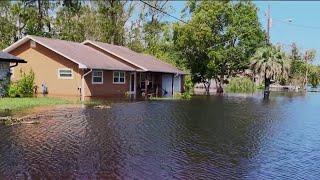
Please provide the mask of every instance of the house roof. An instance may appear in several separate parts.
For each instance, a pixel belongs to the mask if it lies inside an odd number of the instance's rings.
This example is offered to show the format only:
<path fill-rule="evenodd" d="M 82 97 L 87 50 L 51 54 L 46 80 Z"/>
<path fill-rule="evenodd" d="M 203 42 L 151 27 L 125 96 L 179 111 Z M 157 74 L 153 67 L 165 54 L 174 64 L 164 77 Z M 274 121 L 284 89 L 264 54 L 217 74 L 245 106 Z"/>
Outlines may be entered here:
<path fill-rule="evenodd" d="M 87 40 L 82 43 L 82 44 L 86 45 L 87 44 L 91 44 L 99 48 L 100 49 L 105 51 L 135 66 L 140 68 L 145 71 L 160 72 L 172 73 L 179 74 L 186 74 L 186 73 L 178 69 L 172 65 L 162 61 L 152 56 L 139 53 L 133 51 L 126 47 L 108 44 L 106 43 L 99 42 Z"/>
<path fill-rule="evenodd" d="M 26 42 L 32 40 L 62 56 L 79 65 L 79 68 L 85 69 L 89 68 L 90 69 L 97 69 L 118 70 L 131 71 L 135 71 L 135 69 L 99 51 L 79 43 L 64 40 L 52 39 L 28 35 L 10 46 L 3 51 L 10 52 Z"/>
<path fill-rule="evenodd" d="M 25 63 L 27 62 L 22 59 L 18 57 L 12 55 L 8 53 L 1 51 L 0 52 L 0 62 L 16 62 L 21 63 Z"/>

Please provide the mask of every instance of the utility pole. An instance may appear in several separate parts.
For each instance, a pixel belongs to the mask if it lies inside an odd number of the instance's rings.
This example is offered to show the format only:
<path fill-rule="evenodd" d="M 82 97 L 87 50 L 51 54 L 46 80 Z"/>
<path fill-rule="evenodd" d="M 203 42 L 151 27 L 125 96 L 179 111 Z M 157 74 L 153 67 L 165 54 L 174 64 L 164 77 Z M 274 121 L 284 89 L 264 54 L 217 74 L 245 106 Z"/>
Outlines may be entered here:
<path fill-rule="evenodd" d="M 266 14 L 267 18 L 267 37 L 266 41 L 269 46 L 270 43 L 270 33 L 271 21 L 270 6 L 269 4 L 268 6 L 268 10 Z"/>

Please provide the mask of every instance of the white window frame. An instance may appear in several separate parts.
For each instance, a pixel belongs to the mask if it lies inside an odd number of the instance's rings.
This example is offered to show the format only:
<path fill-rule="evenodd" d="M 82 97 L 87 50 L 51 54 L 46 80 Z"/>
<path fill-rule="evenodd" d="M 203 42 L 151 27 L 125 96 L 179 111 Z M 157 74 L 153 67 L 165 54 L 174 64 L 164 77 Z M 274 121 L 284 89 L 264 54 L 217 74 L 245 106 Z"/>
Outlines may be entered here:
<path fill-rule="evenodd" d="M 103 79 L 104 73 L 103 75 L 103 70 L 93 70 L 92 73 L 92 84 L 103 84 L 104 82 L 104 77 Z M 101 72 L 101 79 L 103 80 L 100 82 L 94 82 L 94 77 L 100 77 L 100 76 L 94 76 L 94 72 Z"/>
<path fill-rule="evenodd" d="M 125 84 L 126 80 L 126 73 L 123 71 L 113 71 L 113 80 L 112 78 L 113 84 Z M 116 82 L 114 81 L 115 77 L 115 73 L 119 73 L 119 77 L 118 78 L 119 82 Z M 120 82 L 120 73 L 123 73 L 124 75 L 124 82 Z"/>
<path fill-rule="evenodd" d="M 58 68 L 58 78 L 61 79 L 73 79 L 74 75 L 73 74 L 73 70 L 69 68 Z M 71 72 L 71 77 L 61 77 L 60 75 L 60 71 L 63 70 L 70 70 Z"/>

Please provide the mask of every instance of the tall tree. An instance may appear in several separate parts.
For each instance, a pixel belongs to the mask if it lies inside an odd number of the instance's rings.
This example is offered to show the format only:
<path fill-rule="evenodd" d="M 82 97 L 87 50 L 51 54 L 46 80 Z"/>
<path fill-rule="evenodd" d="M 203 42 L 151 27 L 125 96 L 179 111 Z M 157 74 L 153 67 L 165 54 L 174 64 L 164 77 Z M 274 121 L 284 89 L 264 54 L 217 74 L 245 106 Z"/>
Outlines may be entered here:
<path fill-rule="evenodd" d="M 11 3 L 8 1 L 1 1 L 0 4 L 0 45 L 0 49 L 2 49 L 10 45 L 14 40 L 16 32 L 16 30 L 14 22 L 12 20 Z"/>
<path fill-rule="evenodd" d="M 304 51 L 301 51 L 295 43 L 291 43 L 291 48 L 289 56 L 291 60 L 291 65 L 290 80 L 293 84 L 303 86 L 305 89 L 308 82 L 308 78 L 310 70 L 310 62 L 311 64 L 314 59 L 316 54 L 316 51 L 312 49 L 307 50 L 303 52 Z"/>
<path fill-rule="evenodd" d="M 158 45 L 161 40 L 162 37 L 168 23 L 162 21 L 163 16 L 164 16 L 163 12 L 167 12 L 170 11 L 171 6 L 170 8 L 169 2 L 168 0 L 162 1 L 164 0 L 156 0 L 152 1 L 146 1 L 147 4 L 143 4 L 142 16 L 143 20 L 143 25 L 144 43 L 146 47 L 146 51 L 148 54 L 155 55 L 158 51 L 159 53 L 159 47 Z"/>
<path fill-rule="evenodd" d="M 58 39 L 69 40 L 79 42 L 84 41 L 85 39 L 84 31 L 85 27 L 82 21 L 81 20 L 81 16 L 83 16 L 83 11 L 82 13 L 83 8 L 80 1 L 63 1 L 56 13 L 55 24 L 54 22 L 55 30 L 54 28 L 55 33 L 55 37 L 60 38 Z"/>
<path fill-rule="evenodd" d="M 101 37 L 99 37 L 99 40 L 105 42 L 118 45 L 124 45 L 125 43 L 125 26 L 128 20 L 131 16 L 133 11 L 134 6 L 133 5 L 134 2 L 128 0 L 124 1 L 112 0 L 107 0 L 103 1 L 98 1 L 98 17 L 99 25 L 101 29 Z"/>
<path fill-rule="evenodd" d="M 249 59 L 254 53 L 257 48 L 264 45 L 264 35 L 259 22 L 257 13 L 257 9 L 253 3 L 249 2 L 241 2 L 235 3 L 220 1 L 202 1 L 196 4 L 196 6 L 192 12 L 190 21 L 184 25 L 180 24 L 175 27 L 175 44 L 182 52 L 186 60 L 186 64 L 191 71 L 193 83 L 203 83 L 206 88 L 206 92 L 209 93 L 211 79 L 215 79 L 218 85 L 217 92 L 222 94 L 223 90 L 223 85 L 228 77 L 232 76 L 248 67 Z"/>
<path fill-rule="evenodd" d="M 315 58 L 316 54 L 316 50 L 312 49 L 308 50 L 306 50 L 303 58 L 304 58 L 306 64 L 308 64 L 312 62 Z M 307 89 L 308 79 L 309 72 L 310 70 L 309 71 L 310 67 L 308 65 L 306 69 L 305 76 L 304 85 L 305 89 Z"/>

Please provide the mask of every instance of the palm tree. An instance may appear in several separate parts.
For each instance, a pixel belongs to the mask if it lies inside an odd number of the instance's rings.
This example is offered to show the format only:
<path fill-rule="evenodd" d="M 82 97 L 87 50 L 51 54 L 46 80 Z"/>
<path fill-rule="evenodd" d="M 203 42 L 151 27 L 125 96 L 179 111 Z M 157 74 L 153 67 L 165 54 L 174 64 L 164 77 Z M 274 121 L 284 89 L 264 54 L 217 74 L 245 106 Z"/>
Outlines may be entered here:
<path fill-rule="evenodd" d="M 281 50 L 280 46 L 268 46 L 260 48 L 259 48 L 251 59 L 250 68 L 253 70 L 254 74 L 258 74 L 261 76 L 259 77 L 264 77 L 265 88 L 264 93 L 264 98 L 268 98 L 269 96 L 270 90 L 270 86 L 274 80 L 280 77 L 283 78 L 287 79 L 290 69 L 290 64 L 288 58 L 287 58 L 285 53 Z"/>

